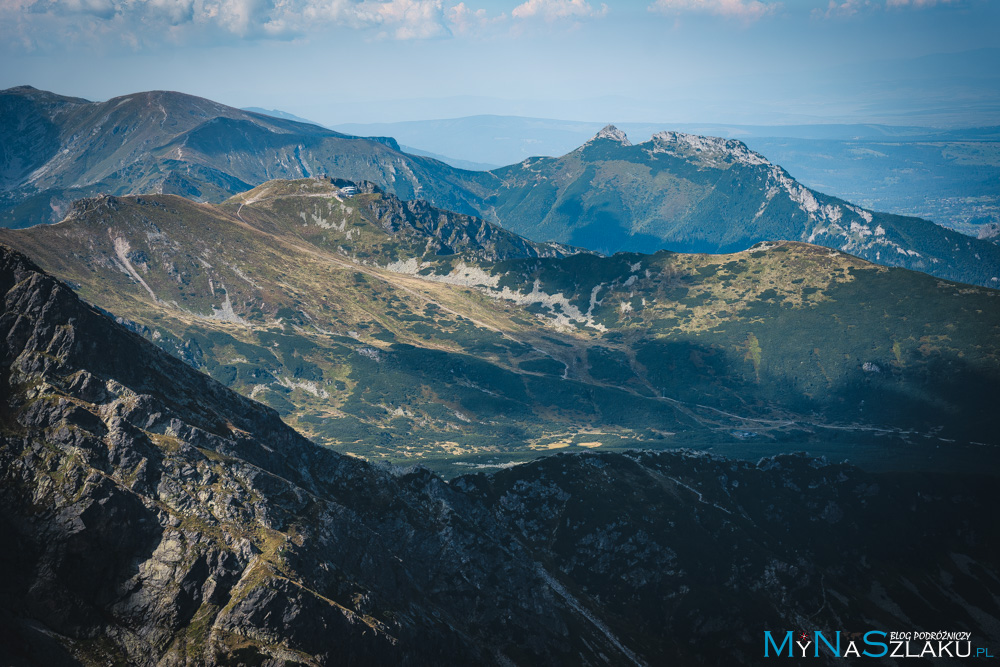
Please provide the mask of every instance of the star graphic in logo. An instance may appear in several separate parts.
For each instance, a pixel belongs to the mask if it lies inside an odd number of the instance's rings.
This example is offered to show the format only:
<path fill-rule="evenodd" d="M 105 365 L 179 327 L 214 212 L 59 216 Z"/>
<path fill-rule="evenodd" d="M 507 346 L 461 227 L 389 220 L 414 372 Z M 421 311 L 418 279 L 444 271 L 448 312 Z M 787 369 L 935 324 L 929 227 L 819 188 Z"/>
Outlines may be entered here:
<path fill-rule="evenodd" d="M 799 637 L 802 640 L 807 640 L 808 638 L 808 634 L 804 632 L 802 632 Z"/>

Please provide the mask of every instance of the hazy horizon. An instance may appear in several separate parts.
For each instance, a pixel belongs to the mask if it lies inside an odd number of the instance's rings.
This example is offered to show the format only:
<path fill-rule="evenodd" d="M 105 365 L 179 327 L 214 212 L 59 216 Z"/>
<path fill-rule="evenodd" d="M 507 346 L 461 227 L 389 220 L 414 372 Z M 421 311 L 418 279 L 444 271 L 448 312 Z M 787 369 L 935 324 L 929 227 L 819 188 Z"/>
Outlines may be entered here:
<path fill-rule="evenodd" d="M 151 89 L 177 90 L 234 106 L 278 109 L 325 125 L 453 118 L 489 114 L 586 121 L 761 124 L 870 123 L 948 127 L 1000 124 L 1000 5 L 983 0 L 817 0 L 781 3 L 762 0 L 679 0 L 591 2 L 587 0 L 467 0 L 179 0 L 5 0 L 0 3 L 0 61 L 0 89 L 25 84 L 63 94 L 99 100 Z"/>

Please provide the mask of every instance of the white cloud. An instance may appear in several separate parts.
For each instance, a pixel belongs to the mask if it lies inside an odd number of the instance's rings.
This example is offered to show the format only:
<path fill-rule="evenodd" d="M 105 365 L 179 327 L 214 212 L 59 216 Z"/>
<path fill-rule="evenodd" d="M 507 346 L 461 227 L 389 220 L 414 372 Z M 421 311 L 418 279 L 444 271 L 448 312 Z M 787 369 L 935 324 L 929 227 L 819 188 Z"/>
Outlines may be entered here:
<path fill-rule="evenodd" d="M 383 26 L 389 30 L 394 38 L 403 40 L 416 39 L 426 39 L 446 36 L 451 33 L 446 26 L 442 0 L 391 0 L 385 1 L 367 0 L 355 8 L 356 15 L 360 23 Z"/>
<path fill-rule="evenodd" d="M 270 6 L 265 0 L 218 0 L 203 2 L 201 8 L 203 13 L 198 18 L 216 22 L 226 30 L 236 35 L 245 36 L 256 33 L 269 23 L 282 18 L 277 7 Z"/>
<path fill-rule="evenodd" d="M 481 31 L 492 24 L 503 22 L 507 19 L 507 15 L 502 13 L 493 17 L 489 17 L 485 9 L 471 9 L 463 1 L 453 6 L 447 12 L 447 19 L 454 34 L 465 35 Z"/>
<path fill-rule="evenodd" d="M 586 0 L 527 0 L 523 4 L 516 6 L 511 13 L 514 18 L 523 19 L 538 17 L 548 20 L 571 18 L 582 18 L 602 16 L 608 12 L 607 5 L 603 4 L 596 11 Z"/>
<path fill-rule="evenodd" d="M 465 29 L 480 19 L 486 21 L 485 12 L 470 9 L 463 3 L 446 9 L 444 0 L 0 0 L 0 40 L 11 44 L 65 44 L 93 42 L 106 43 L 111 36 L 135 48 L 164 41 L 191 38 L 199 31 L 239 39 L 290 39 L 339 27 L 373 31 L 377 35 L 401 40 L 428 39 L 450 36 L 453 23 Z"/>
<path fill-rule="evenodd" d="M 918 8 L 931 7 L 940 4 L 948 4 L 959 0 L 886 0 L 886 7 L 913 7 Z"/>
<path fill-rule="evenodd" d="M 871 7 L 871 0 L 830 0 L 826 9 L 813 9 L 812 16 L 816 18 L 850 17 L 855 15 L 860 11 Z"/>
<path fill-rule="evenodd" d="M 757 0 L 657 0 L 649 6 L 649 10 L 669 14 L 675 14 L 689 12 L 697 12 L 708 13 L 729 18 L 734 18 L 749 22 L 754 21 L 774 12 L 780 7 L 780 3 Z"/>

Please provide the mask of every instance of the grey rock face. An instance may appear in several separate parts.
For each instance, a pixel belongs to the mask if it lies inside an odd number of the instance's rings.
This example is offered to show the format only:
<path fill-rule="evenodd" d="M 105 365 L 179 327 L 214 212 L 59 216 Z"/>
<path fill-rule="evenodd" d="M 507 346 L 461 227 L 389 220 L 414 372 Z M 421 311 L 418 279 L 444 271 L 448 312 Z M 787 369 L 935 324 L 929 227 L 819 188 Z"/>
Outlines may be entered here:
<path fill-rule="evenodd" d="M 86 661 L 108 654 L 131 664 L 196 664 L 237 660 L 379 663 L 489 662 L 517 637 L 518 650 L 542 660 L 567 652 L 566 627 L 581 621 L 545 584 L 522 548 L 497 537 L 490 524 L 475 526 L 451 505 L 468 502 L 435 477 L 398 477 L 314 446 L 283 425 L 272 410 L 230 392 L 78 301 L 69 290 L 5 248 L 0 271 L 4 305 L 0 321 L 4 390 L 2 456 L 4 540 L 20 547 L 4 556 L 16 585 L 2 595 L 14 638 L 6 645 L 12 654 L 28 660 L 33 626 L 44 627 L 44 642 Z M 511 584 L 501 596 L 489 590 L 498 580 Z M 510 632 L 493 636 L 493 623 L 505 625 Z"/>

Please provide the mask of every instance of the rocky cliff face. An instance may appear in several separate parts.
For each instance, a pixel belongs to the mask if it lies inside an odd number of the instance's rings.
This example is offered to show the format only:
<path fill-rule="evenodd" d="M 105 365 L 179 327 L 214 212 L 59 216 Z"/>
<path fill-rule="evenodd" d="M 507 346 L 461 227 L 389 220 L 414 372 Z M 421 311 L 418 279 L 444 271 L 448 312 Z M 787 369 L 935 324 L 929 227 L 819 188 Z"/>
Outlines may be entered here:
<path fill-rule="evenodd" d="M 364 208 L 370 215 L 387 233 L 397 237 L 409 237 L 423 242 L 428 250 L 427 254 L 450 255 L 461 252 L 463 257 L 482 262 L 494 262 L 518 258 L 549 257 L 563 257 L 580 251 L 558 243 L 535 243 L 480 218 L 455 213 L 434 207 L 422 200 L 404 201 L 390 195 L 364 201 Z"/>
<path fill-rule="evenodd" d="M 71 291 L 5 248 L 0 265 L 3 386 L 2 493 L 5 572 L 3 650 L 12 662 L 30 663 L 44 655 L 95 663 L 113 659 L 130 664 L 291 663 L 419 664 L 504 662 L 503 654 L 517 655 L 519 661 L 550 662 L 560 656 L 616 651 L 604 640 L 587 636 L 588 621 L 552 588 L 526 551 L 493 523 L 470 523 L 467 498 L 427 473 L 396 476 L 315 446 L 284 426 L 273 411 L 235 394 L 151 346 L 77 300 Z"/>
<path fill-rule="evenodd" d="M 479 218 L 435 207 L 422 200 L 403 200 L 367 181 L 355 182 L 338 179 L 301 179 L 293 181 L 270 181 L 230 199 L 222 207 L 224 211 L 239 212 L 239 219 L 274 232 L 304 236 L 318 233 L 324 237 L 321 244 L 343 248 L 362 250 L 365 258 L 379 262 L 391 257 L 405 260 L 411 258 L 438 258 L 460 254 L 463 261 L 494 262 L 512 259 L 568 256 L 582 251 L 562 244 L 532 242 L 497 225 Z M 382 238 L 378 245 L 362 243 L 360 225 L 368 226 Z M 86 199 L 76 204 L 70 219 L 85 217 Z"/>
<path fill-rule="evenodd" d="M 554 457 L 494 475 L 466 477 L 447 483 L 423 469 L 393 472 L 316 447 L 280 422 L 275 412 L 224 388 L 117 325 L 18 254 L 0 245 L 0 411 L 0 527 L 4 583 L 0 590 L 0 657 L 5 664 L 656 664 L 678 657 L 689 663 L 744 664 L 759 662 L 763 629 L 968 629 L 979 642 L 997 642 L 997 519 L 992 510 L 991 479 L 878 476 L 801 457 L 769 459 L 755 465 L 680 453 Z"/>

